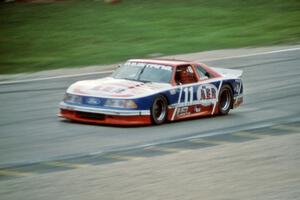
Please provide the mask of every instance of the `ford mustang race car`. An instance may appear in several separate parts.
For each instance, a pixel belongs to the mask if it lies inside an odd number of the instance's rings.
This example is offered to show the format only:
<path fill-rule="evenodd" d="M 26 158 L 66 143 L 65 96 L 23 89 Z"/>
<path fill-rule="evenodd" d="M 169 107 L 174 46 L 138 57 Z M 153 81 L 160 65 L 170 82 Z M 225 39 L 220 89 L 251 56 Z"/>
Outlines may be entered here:
<path fill-rule="evenodd" d="M 177 60 L 143 59 L 131 59 L 121 66 L 109 77 L 93 80 L 80 81 L 73 84 L 67 89 L 64 99 L 60 104 L 60 111 L 59 116 L 70 120 L 87 123 L 125 125 L 161 124 L 167 121 L 172 121 L 201 116 L 213 115 L 217 114 L 222 115 L 226 115 L 230 110 L 239 106 L 243 101 L 243 86 L 241 78 L 242 72 L 241 70 L 214 68 L 209 67 L 204 64 L 186 61 Z"/>

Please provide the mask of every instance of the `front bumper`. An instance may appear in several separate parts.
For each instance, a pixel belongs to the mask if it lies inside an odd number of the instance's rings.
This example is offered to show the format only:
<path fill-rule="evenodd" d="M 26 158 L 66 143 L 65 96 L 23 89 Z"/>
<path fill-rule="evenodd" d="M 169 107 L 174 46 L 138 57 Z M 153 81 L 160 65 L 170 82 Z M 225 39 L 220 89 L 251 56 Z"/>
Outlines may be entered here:
<path fill-rule="evenodd" d="M 75 121 L 83 122 L 84 123 L 103 124 L 126 125 L 138 125 L 151 124 L 150 111 L 148 110 L 124 110 L 112 109 L 108 109 L 89 107 L 80 106 L 67 104 L 61 101 L 60 106 L 60 113 L 57 115 L 60 117 Z"/>

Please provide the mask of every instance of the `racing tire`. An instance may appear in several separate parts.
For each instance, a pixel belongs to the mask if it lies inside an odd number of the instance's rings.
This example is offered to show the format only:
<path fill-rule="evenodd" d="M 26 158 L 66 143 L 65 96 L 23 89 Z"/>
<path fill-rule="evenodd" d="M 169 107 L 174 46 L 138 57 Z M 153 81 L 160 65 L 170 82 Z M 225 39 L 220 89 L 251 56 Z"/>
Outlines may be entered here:
<path fill-rule="evenodd" d="M 151 117 L 152 123 L 158 125 L 162 124 L 166 121 L 167 117 L 167 107 L 168 107 L 166 98 L 165 97 L 160 95 L 155 98 L 151 107 Z"/>
<path fill-rule="evenodd" d="M 228 85 L 224 85 L 221 89 L 219 95 L 219 103 L 218 101 L 219 109 L 219 114 L 222 115 L 227 115 L 231 108 L 232 108 L 233 102 L 233 93 L 231 87 Z"/>

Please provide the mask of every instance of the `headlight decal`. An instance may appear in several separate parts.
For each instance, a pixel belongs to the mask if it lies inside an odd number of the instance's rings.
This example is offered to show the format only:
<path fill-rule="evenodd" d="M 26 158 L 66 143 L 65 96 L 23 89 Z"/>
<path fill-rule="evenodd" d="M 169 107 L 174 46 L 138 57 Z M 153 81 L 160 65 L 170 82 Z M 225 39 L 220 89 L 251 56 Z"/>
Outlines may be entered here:
<path fill-rule="evenodd" d="M 78 95 L 75 95 L 66 93 L 64 97 L 64 102 L 68 103 L 77 104 L 82 104 L 82 97 Z"/>
<path fill-rule="evenodd" d="M 116 99 L 107 99 L 104 105 L 104 106 L 109 107 L 121 108 L 125 108 L 136 109 L 137 108 L 137 104 L 132 100 L 128 100 Z"/>

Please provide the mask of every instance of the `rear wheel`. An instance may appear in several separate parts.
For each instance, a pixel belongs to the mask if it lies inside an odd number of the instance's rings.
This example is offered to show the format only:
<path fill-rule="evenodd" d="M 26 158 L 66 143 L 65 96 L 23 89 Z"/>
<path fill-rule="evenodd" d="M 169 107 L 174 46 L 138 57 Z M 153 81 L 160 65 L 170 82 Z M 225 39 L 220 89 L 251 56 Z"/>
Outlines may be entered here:
<path fill-rule="evenodd" d="M 154 99 L 153 104 L 151 108 L 151 114 L 152 122 L 155 124 L 161 124 L 165 122 L 167 117 L 167 101 L 165 97 L 163 96 L 159 96 Z"/>
<path fill-rule="evenodd" d="M 228 114 L 228 113 L 232 107 L 233 101 L 233 93 L 231 87 L 228 85 L 224 85 L 221 89 L 219 95 L 219 114 L 224 115 Z"/>

